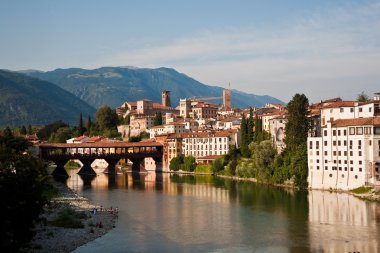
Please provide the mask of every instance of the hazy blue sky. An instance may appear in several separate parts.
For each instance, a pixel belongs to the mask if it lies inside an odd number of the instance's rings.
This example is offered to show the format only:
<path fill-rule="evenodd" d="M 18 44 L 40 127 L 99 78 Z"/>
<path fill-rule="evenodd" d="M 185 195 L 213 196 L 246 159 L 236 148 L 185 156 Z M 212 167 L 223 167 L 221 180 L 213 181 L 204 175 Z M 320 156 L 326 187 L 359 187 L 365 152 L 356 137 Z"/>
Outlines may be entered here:
<path fill-rule="evenodd" d="M 296 92 L 305 93 L 312 102 L 338 96 L 347 99 L 354 99 L 362 90 L 369 94 L 380 91 L 380 1 L 361 0 L 356 1 L 344 0 L 301 0 L 285 1 L 281 0 L 211 1 L 152 0 L 124 1 L 36 0 L 32 1 L 0 0 L 0 68 L 13 70 L 30 69 L 49 70 L 72 67 L 93 68 L 104 66 L 171 67 L 206 84 L 227 87 L 230 81 L 232 88 L 260 95 L 268 94 L 288 102 Z"/>

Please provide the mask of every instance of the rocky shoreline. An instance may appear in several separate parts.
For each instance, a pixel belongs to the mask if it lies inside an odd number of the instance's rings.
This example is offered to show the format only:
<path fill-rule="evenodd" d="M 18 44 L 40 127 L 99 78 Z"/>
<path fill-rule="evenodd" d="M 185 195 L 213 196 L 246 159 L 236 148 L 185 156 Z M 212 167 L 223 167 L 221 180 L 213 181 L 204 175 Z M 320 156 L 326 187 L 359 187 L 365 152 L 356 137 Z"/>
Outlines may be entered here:
<path fill-rule="evenodd" d="M 105 234 L 110 230 L 115 227 L 117 216 L 115 210 L 108 210 L 100 206 L 96 206 L 87 199 L 77 194 L 62 183 L 52 180 L 52 183 L 58 191 L 58 197 L 53 198 L 48 205 L 44 208 L 44 212 L 41 216 L 41 222 L 36 227 L 36 234 L 31 244 L 31 248 L 27 250 L 30 252 L 43 253 L 53 252 L 58 253 L 65 253 L 70 252 L 83 245 Z M 86 214 L 86 218 L 82 219 L 83 228 L 66 228 L 53 226 L 51 223 L 61 211 L 68 207 Z M 93 212 L 95 208 L 97 212 Z"/>

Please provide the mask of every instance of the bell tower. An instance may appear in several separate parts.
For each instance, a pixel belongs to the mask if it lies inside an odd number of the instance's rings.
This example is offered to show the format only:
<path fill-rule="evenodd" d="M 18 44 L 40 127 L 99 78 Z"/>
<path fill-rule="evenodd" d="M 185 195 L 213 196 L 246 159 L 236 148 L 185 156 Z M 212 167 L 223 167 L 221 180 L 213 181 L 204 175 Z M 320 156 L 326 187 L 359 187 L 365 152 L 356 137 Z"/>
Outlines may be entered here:
<path fill-rule="evenodd" d="M 171 107 L 170 91 L 164 90 L 162 92 L 162 105 L 164 106 Z"/>

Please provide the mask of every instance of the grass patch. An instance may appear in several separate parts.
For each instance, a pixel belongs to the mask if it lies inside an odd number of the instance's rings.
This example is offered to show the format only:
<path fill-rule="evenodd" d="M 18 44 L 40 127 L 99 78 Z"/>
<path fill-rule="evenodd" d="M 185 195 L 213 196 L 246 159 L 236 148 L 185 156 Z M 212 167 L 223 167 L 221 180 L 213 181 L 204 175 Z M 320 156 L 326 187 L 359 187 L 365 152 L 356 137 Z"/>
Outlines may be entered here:
<path fill-rule="evenodd" d="M 197 165 L 195 171 L 193 172 L 198 173 L 208 173 L 212 174 L 213 173 L 213 169 L 212 165 Z"/>
<path fill-rule="evenodd" d="M 64 166 L 65 168 L 70 169 L 77 169 L 81 167 L 82 166 L 78 163 L 72 160 L 69 160 Z"/>
<path fill-rule="evenodd" d="M 358 194 L 362 194 L 367 193 L 372 190 L 372 187 L 365 187 L 364 186 L 351 190 L 352 193 Z"/>
<path fill-rule="evenodd" d="M 82 222 L 82 219 L 86 218 L 88 216 L 84 213 L 86 212 L 78 211 L 77 211 L 70 207 L 67 207 L 58 213 L 58 215 L 52 222 L 51 220 L 51 224 L 58 227 L 71 228 L 83 228 L 84 226 Z"/>

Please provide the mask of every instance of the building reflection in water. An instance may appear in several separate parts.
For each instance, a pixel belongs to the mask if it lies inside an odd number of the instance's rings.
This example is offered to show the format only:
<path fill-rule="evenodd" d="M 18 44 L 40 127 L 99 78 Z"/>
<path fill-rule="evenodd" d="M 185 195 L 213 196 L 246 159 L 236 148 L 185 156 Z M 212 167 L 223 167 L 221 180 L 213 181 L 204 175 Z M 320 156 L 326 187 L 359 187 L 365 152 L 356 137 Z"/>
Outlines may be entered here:
<path fill-rule="evenodd" d="M 325 191 L 309 191 L 309 231 L 311 248 L 321 250 L 321 252 L 335 252 L 339 253 L 356 252 L 380 252 L 380 247 L 378 242 L 379 236 L 379 219 L 380 215 L 379 204 L 374 202 L 364 201 L 351 195 L 344 193 L 332 193 Z"/>

